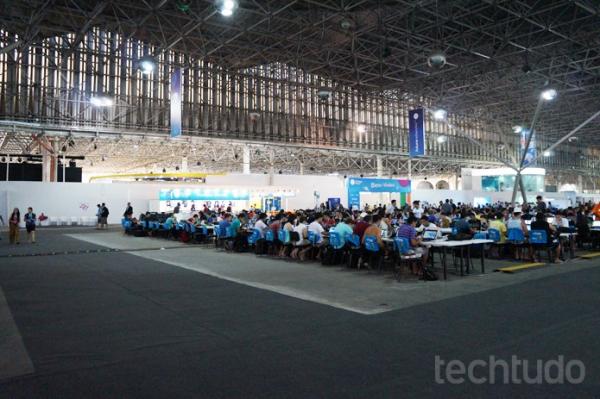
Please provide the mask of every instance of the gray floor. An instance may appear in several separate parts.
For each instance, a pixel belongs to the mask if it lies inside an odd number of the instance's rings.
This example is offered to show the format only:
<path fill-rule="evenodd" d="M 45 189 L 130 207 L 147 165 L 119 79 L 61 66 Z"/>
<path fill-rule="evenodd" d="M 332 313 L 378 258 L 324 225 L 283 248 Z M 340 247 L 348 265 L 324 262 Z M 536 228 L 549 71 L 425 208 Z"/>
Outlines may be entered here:
<path fill-rule="evenodd" d="M 125 252 L 95 252 L 105 247 L 79 241 L 59 231 L 40 231 L 40 246 L 49 251 L 68 246 L 74 253 L 0 258 L 0 286 L 34 369 L 33 373 L 3 379 L 0 383 L 0 398 L 163 398 L 215 398 L 250 397 L 271 398 L 460 397 L 595 398 L 600 394 L 599 351 L 600 311 L 598 307 L 600 274 L 599 261 L 588 261 L 532 272 L 502 278 L 524 279 L 515 283 L 372 315 L 366 315 L 234 282 Z M 523 359 L 581 359 L 586 365 L 586 380 L 578 385 L 470 384 L 435 384 L 434 356 L 449 360 L 487 359 L 491 355 L 508 360 L 513 354 Z M 241 268 L 254 261 L 254 254 L 239 258 Z M 482 278 L 470 277 L 458 283 L 477 285 Z M 10 253 L 3 239 L 0 243 L 0 255 Z M 169 254 L 189 250 L 171 249 L 155 252 Z M 77 243 L 91 252 L 76 253 Z M 410 295 L 413 291 L 398 290 L 398 295 Z M 214 253 L 202 256 L 229 257 Z M 88 234 L 81 230 L 67 234 Z M 152 254 L 146 250 L 133 253 Z M 313 268 L 315 274 L 324 270 Z"/>

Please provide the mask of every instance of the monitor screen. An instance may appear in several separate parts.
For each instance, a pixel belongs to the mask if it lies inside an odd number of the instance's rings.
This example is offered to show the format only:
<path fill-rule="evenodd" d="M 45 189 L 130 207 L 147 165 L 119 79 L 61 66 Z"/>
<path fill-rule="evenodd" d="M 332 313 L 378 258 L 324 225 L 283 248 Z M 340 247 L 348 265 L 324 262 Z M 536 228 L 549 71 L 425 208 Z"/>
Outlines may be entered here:
<path fill-rule="evenodd" d="M 431 230 L 426 230 L 423 235 L 423 238 L 426 239 L 431 240 L 436 238 L 437 236 L 437 231 Z"/>

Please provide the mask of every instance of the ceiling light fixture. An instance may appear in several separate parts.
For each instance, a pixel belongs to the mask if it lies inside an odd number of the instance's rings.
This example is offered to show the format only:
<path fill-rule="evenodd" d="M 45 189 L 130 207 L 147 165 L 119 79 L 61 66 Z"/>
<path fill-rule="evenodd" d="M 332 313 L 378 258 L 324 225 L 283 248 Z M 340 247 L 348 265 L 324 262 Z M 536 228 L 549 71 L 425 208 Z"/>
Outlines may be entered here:
<path fill-rule="evenodd" d="M 149 56 L 145 56 L 139 59 L 138 66 L 139 68 L 143 74 L 151 74 L 156 68 L 156 62 L 153 57 Z"/>
<path fill-rule="evenodd" d="M 541 98 L 546 101 L 550 101 L 555 99 L 557 96 L 557 92 L 555 89 L 551 88 L 544 90 L 541 94 Z"/>
<path fill-rule="evenodd" d="M 234 0 L 220 0 L 218 3 L 218 7 L 219 11 L 223 16 L 228 17 L 232 16 L 234 12 L 237 7 L 237 2 Z"/>
<path fill-rule="evenodd" d="M 447 136 L 443 135 L 437 137 L 437 142 L 441 144 L 441 143 L 445 143 L 447 140 Z"/>
<path fill-rule="evenodd" d="M 445 120 L 447 116 L 447 111 L 446 111 L 443 109 L 438 109 L 433 112 L 434 119 L 439 120 Z"/>
<path fill-rule="evenodd" d="M 107 96 L 101 95 L 95 95 L 97 96 L 93 96 L 90 98 L 90 102 L 93 106 L 100 107 L 108 107 L 113 105 L 114 103 L 113 99 Z"/>
<path fill-rule="evenodd" d="M 358 124 L 356 129 L 358 133 L 362 134 L 366 132 L 367 130 L 366 126 L 362 124 Z"/>
<path fill-rule="evenodd" d="M 519 134 L 523 131 L 523 127 L 519 125 L 516 125 L 512 127 L 512 129 L 515 134 Z"/>

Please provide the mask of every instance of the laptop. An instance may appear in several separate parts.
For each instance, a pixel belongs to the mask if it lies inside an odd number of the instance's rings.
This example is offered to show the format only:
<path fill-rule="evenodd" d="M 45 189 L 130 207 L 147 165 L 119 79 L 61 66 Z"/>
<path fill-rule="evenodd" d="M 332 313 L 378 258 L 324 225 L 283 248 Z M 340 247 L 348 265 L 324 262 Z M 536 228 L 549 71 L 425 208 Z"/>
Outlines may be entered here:
<path fill-rule="evenodd" d="M 437 237 L 438 232 L 434 230 L 425 230 L 423 234 L 423 239 L 424 241 L 428 241 L 435 240 Z"/>

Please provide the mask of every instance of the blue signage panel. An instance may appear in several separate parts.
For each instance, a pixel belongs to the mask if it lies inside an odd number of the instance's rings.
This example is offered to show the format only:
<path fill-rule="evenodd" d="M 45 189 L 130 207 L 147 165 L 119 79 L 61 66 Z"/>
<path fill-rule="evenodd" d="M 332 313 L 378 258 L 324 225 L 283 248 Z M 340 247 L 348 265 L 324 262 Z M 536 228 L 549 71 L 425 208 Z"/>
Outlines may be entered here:
<path fill-rule="evenodd" d="M 530 129 L 525 129 L 523 128 L 521 132 L 521 137 L 520 141 L 521 145 L 521 149 L 525 155 L 523 167 L 533 166 L 533 161 L 537 156 L 537 152 L 535 138 L 535 131 L 533 134 L 530 143 L 529 148 L 526 149 L 527 143 L 527 139 L 530 133 Z"/>
<path fill-rule="evenodd" d="M 409 110 L 409 153 L 411 157 L 425 156 L 425 132 L 424 109 L 419 108 L 414 110 Z"/>
<path fill-rule="evenodd" d="M 182 89 L 181 68 L 176 68 L 171 77 L 170 109 L 171 137 L 177 137 L 181 135 L 182 129 Z"/>
<path fill-rule="evenodd" d="M 411 193 L 411 187 L 410 180 L 400 179 L 389 179 L 367 178 L 361 178 L 351 177 L 347 179 L 348 199 L 349 206 L 351 209 L 360 208 L 360 193 L 362 192 L 385 193 Z"/>
<path fill-rule="evenodd" d="M 162 189 L 159 193 L 159 200 L 175 200 L 179 201 L 190 200 L 249 200 L 250 196 L 248 190 L 210 189 Z"/>

